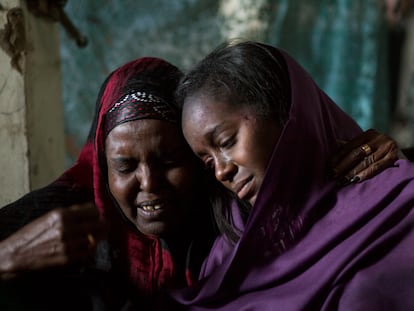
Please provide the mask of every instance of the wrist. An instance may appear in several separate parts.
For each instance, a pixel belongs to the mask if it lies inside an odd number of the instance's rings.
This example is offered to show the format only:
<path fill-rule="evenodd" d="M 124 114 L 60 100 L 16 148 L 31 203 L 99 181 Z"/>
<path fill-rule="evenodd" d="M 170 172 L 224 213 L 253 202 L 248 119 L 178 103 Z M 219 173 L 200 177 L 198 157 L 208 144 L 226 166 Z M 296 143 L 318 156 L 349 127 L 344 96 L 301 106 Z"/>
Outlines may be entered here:
<path fill-rule="evenodd" d="M 0 279 L 4 280 L 5 279 L 9 279 L 15 275 L 14 266 L 15 266 L 15 262 L 13 259 L 13 253 L 12 248 L 8 245 L 7 244 L 7 240 L 0 242 Z"/>

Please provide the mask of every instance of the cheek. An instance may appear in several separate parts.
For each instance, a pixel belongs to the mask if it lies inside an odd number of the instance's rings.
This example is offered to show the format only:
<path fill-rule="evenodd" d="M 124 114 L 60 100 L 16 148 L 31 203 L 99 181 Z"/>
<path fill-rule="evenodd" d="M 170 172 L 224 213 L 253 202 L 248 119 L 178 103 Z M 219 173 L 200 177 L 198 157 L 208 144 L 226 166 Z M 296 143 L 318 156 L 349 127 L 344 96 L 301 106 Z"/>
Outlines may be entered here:
<path fill-rule="evenodd" d="M 114 197 L 120 206 L 124 205 L 128 203 L 128 198 L 131 196 L 132 192 L 132 182 L 131 178 L 121 178 L 118 176 L 110 174 L 108 174 L 108 182 L 110 191 L 113 197 Z"/>
<path fill-rule="evenodd" d="M 280 129 L 272 123 L 270 124 L 264 123 L 263 126 L 256 126 L 250 138 L 250 144 L 252 147 L 251 151 L 255 158 L 255 162 L 257 163 L 257 166 L 264 170 L 266 169 L 273 153 L 275 147 L 279 138 L 279 133 Z"/>
<path fill-rule="evenodd" d="M 266 168 L 268 163 L 270 160 L 273 150 L 273 145 L 271 144 L 262 143 L 255 148 L 257 150 L 254 154 L 256 163 L 258 163 L 258 167 L 259 166 L 263 168 Z"/>
<path fill-rule="evenodd" d="M 265 174 L 266 169 L 271 157 L 273 150 L 273 144 L 268 142 L 269 140 L 264 141 L 258 137 L 253 136 L 249 136 L 244 140 L 242 141 L 242 145 L 240 145 L 239 151 L 237 155 L 235 155 L 236 159 L 242 166 L 249 167 L 254 170 L 259 174 Z"/>
<path fill-rule="evenodd" d="M 181 197 L 188 197 L 192 192 L 193 194 L 196 184 L 196 179 L 194 174 L 190 173 L 190 170 L 179 168 L 175 168 L 177 169 L 170 170 L 167 175 L 167 179 L 169 183 L 177 192 Z"/>

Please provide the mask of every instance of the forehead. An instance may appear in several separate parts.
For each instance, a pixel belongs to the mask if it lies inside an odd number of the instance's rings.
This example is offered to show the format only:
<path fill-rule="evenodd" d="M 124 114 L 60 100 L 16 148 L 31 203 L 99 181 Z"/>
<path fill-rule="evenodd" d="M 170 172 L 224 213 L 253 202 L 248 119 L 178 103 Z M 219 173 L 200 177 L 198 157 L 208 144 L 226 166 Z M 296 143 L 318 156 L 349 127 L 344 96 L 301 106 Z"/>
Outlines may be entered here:
<path fill-rule="evenodd" d="M 138 148 L 150 145 L 156 146 L 156 147 L 161 149 L 165 148 L 178 147 L 185 145 L 185 141 L 177 124 L 162 120 L 148 119 L 143 120 L 138 120 L 126 122 L 118 125 L 113 129 L 111 130 L 106 139 L 106 146 L 127 146 L 131 145 Z"/>
<path fill-rule="evenodd" d="M 242 117 L 255 115 L 254 111 L 245 105 L 232 104 L 225 100 L 213 98 L 214 97 L 197 94 L 186 99 L 184 103 L 182 119 L 184 127 L 189 124 L 197 124 L 202 121 L 205 127 L 207 122 L 219 122 L 223 120 L 237 119 Z"/>

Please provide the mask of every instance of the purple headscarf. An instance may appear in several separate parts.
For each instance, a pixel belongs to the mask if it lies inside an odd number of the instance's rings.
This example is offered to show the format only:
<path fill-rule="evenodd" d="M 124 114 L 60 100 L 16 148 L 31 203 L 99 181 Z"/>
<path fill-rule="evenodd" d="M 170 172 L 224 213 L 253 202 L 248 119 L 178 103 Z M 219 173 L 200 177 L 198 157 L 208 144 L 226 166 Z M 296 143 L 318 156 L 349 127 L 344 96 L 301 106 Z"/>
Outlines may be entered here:
<path fill-rule="evenodd" d="M 240 239 L 233 247 L 222 236 L 217 239 L 202 269 L 199 282 L 190 288 L 172 293 L 173 297 L 192 310 L 284 310 L 414 310 L 414 165 L 404 160 L 397 161 L 395 165 L 370 180 L 340 188 L 326 178 L 326 165 L 330 156 L 337 149 L 339 140 L 348 140 L 362 132 L 357 124 L 337 106 L 332 101 L 314 82 L 301 66 L 284 52 L 280 51 L 287 65 L 291 84 L 291 107 L 288 121 L 274 150 L 264 182 Z M 233 208 L 233 221 L 238 220 L 237 209 Z M 265 46 L 270 51 L 276 48 Z"/>

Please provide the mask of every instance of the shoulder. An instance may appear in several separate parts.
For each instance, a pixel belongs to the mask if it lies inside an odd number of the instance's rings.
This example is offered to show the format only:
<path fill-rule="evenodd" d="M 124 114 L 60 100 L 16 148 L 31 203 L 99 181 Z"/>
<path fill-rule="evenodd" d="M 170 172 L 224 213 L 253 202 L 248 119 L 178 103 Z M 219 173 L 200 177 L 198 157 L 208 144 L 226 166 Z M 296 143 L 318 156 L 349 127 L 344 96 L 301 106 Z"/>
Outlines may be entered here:
<path fill-rule="evenodd" d="M 413 284 L 414 276 L 414 259 L 411 255 L 411 263 L 406 261 L 400 263 L 397 261 L 391 262 L 383 261 L 366 269 L 360 271 L 344 286 L 344 290 L 338 303 L 338 310 L 351 310 L 356 311 L 361 310 L 414 310 L 414 288 Z"/>

